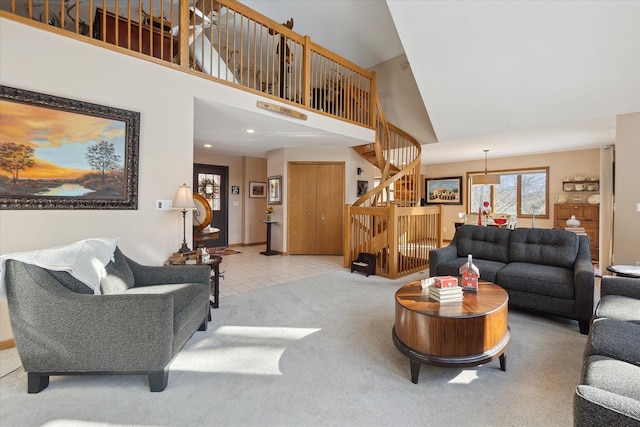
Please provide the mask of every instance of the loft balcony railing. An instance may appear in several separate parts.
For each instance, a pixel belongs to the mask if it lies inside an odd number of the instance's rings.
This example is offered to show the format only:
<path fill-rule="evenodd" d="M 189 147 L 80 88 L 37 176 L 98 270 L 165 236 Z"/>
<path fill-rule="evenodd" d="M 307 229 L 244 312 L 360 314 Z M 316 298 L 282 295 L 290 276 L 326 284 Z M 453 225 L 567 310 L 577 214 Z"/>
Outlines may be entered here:
<path fill-rule="evenodd" d="M 311 41 L 310 37 L 302 36 L 293 31 L 293 19 L 284 24 L 280 24 L 234 0 L 35 0 L 1 0 L 0 15 L 71 36 L 103 46 L 154 59 L 166 65 L 190 70 L 212 79 L 357 124 L 373 128 L 375 75 Z"/>

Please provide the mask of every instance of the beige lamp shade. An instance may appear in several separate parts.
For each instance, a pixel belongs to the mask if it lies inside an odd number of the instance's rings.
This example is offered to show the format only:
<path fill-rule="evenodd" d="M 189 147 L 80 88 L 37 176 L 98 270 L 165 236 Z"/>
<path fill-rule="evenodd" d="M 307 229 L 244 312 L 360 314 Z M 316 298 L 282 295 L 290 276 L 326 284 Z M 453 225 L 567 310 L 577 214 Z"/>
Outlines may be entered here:
<path fill-rule="evenodd" d="M 489 174 L 486 173 L 482 175 L 475 175 L 472 177 L 472 181 L 474 185 L 499 185 L 500 183 L 500 177 L 499 175 Z"/>
<path fill-rule="evenodd" d="M 472 178 L 472 183 L 475 185 L 500 185 L 500 176 L 493 174 L 488 174 L 487 163 L 487 154 L 489 150 L 485 149 L 484 151 L 485 155 L 485 167 L 483 175 L 474 175 Z"/>
<path fill-rule="evenodd" d="M 173 208 L 183 210 L 191 210 L 196 209 L 193 199 L 193 194 L 190 187 L 185 184 L 179 187 L 178 193 L 173 202 Z"/>

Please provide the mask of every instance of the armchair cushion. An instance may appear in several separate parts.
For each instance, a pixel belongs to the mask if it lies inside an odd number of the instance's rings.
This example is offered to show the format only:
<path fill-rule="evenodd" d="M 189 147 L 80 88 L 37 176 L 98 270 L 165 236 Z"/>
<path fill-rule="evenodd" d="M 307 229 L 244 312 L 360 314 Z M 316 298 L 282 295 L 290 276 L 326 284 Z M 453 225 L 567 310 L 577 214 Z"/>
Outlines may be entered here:
<path fill-rule="evenodd" d="M 637 299 L 625 296 L 617 295 L 605 295 L 600 300 L 596 308 L 595 315 L 598 318 L 610 318 L 640 324 L 640 299 Z"/>
<path fill-rule="evenodd" d="M 640 343 L 640 325 L 615 319 L 601 318 L 593 320 L 585 351 L 585 356 L 596 355 L 600 355 L 624 361 L 636 365 L 640 366 L 640 347 L 636 345 L 628 345 L 631 343 Z"/>

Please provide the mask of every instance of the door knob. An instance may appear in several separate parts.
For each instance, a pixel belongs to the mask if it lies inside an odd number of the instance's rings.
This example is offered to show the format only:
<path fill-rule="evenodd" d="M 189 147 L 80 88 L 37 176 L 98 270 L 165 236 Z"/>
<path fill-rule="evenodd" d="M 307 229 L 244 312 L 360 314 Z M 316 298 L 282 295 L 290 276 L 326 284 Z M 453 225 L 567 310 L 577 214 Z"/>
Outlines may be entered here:
<path fill-rule="evenodd" d="M 324 220 L 325 218 L 325 214 L 323 211 L 321 215 L 321 220 Z"/>
<path fill-rule="evenodd" d="M 309 217 L 311 214 L 310 210 L 307 214 Z"/>

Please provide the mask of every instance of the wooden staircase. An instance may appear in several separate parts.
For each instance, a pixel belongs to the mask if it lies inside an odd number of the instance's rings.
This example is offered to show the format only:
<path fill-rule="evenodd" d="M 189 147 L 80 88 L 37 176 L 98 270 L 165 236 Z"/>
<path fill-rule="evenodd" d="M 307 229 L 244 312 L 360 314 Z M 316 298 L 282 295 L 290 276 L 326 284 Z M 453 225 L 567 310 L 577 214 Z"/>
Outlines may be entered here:
<path fill-rule="evenodd" d="M 420 206 L 422 188 L 420 170 L 421 146 L 415 139 L 400 129 L 386 121 L 379 98 L 376 98 L 376 141 L 353 148 L 360 156 L 379 169 L 381 173 L 381 182 L 351 205 L 345 207 L 345 267 L 362 252 L 377 254 L 376 274 L 396 278 L 428 268 L 429 251 L 442 245 L 442 237 L 440 231 L 440 206 L 430 207 Z"/>

